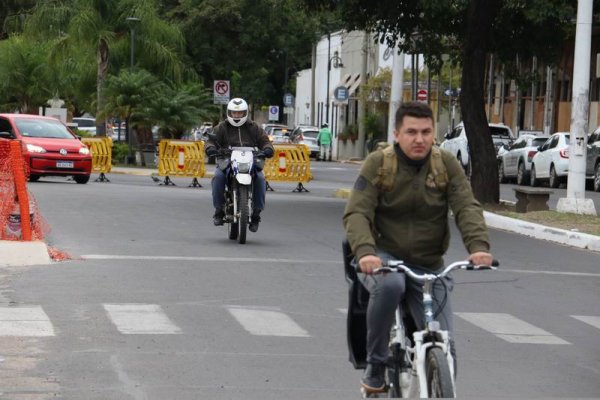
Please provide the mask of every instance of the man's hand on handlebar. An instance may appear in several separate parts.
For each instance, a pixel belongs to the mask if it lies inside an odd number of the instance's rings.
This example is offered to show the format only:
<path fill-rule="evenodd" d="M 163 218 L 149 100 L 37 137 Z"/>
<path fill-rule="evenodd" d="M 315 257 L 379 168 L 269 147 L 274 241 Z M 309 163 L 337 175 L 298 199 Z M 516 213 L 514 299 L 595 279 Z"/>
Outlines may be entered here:
<path fill-rule="evenodd" d="M 491 266 L 493 261 L 493 258 L 491 254 L 486 252 L 475 252 L 468 257 L 468 259 L 472 264 L 477 266 L 478 265 Z"/>
<path fill-rule="evenodd" d="M 374 255 L 367 255 L 360 258 L 359 263 L 360 268 L 363 273 L 368 274 L 372 274 L 374 270 L 382 266 L 382 260 L 378 257 Z"/>

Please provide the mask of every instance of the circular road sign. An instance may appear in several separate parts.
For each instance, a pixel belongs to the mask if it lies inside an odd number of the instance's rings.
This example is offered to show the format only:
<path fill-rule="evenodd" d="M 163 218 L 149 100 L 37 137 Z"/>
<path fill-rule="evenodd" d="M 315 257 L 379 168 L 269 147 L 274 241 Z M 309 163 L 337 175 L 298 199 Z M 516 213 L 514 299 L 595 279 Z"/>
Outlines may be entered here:
<path fill-rule="evenodd" d="M 427 90 L 422 90 L 424 89 L 417 91 L 417 100 L 422 102 L 427 101 Z"/>
<path fill-rule="evenodd" d="M 334 91 L 334 98 L 338 101 L 344 101 L 348 100 L 349 96 L 348 90 L 345 86 L 339 85 L 341 86 L 336 87 Z"/>
<path fill-rule="evenodd" d="M 288 107 L 289 107 L 293 106 L 294 102 L 294 96 L 290 93 L 285 93 L 283 101 L 285 106 Z"/>

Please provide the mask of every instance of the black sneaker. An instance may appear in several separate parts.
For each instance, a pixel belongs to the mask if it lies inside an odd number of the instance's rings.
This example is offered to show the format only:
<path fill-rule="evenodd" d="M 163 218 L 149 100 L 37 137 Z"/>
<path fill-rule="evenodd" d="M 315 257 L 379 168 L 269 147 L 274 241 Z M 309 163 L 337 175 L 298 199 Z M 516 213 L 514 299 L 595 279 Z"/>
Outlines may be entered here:
<path fill-rule="evenodd" d="M 385 372 L 385 367 L 383 364 L 375 363 L 369 363 L 361 380 L 362 387 L 366 390 L 367 393 L 381 393 L 386 391 Z"/>
<path fill-rule="evenodd" d="M 251 217 L 250 222 L 248 229 L 252 232 L 257 232 L 259 225 L 259 224 L 261 221 L 260 215 L 260 211 L 256 212 L 255 211 Z"/>
<path fill-rule="evenodd" d="M 224 220 L 225 214 L 223 210 L 216 210 L 213 216 L 213 222 L 215 226 L 220 226 L 224 225 Z"/>

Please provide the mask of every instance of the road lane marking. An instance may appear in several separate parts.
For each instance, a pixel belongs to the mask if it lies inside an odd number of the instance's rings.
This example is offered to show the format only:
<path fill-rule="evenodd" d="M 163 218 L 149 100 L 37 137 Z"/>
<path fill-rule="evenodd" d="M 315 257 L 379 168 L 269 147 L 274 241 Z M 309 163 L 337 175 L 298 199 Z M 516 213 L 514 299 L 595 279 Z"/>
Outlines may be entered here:
<path fill-rule="evenodd" d="M 153 304 L 102 304 L 111 320 L 122 334 L 178 334 L 182 332 L 167 316 L 159 305 Z"/>
<path fill-rule="evenodd" d="M 251 308 L 235 306 L 226 306 L 231 315 L 240 323 L 245 330 L 254 335 L 261 336 L 305 337 L 310 337 L 307 331 L 302 328 L 288 316 L 282 312 L 273 310 L 272 308 L 265 309 L 259 308 Z"/>
<path fill-rule="evenodd" d="M 578 277 L 600 277 L 600 274 L 596 273 L 587 273 L 563 271 L 545 271 L 523 270 L 500 269 L 493 273 L 502 272 L 506 272 L 519 273 L 530 274 L 553 275 L 575 276 Z"/>
<path fill-rule="evenodd" d="M 260 258 L 236 257 L 197 257 L 175 256 L 146 256 L 136 255 L 132 256 L 120 255 L 105 255 L 91 254 L 89 255 L 82 255 L 80 258 L 90 260 L 138 260 L 142 261 L 147 260 L 187 261 L 209 261 L 240 262 L 275 263 L 306 264 L 318 265 L 327 264 L 340 264 L 340 261 L 313 260 L 299 259 Z"/>
<path fill-rule="evenodd" d="M 33 307 L 0 307 L 0 336 L 36 337 L 55 336 L 54 328 L 47 315 L 43 310 L 41 306 Z"/>
<path fill-rule="evenodd" d="M 508 314 L 500 313 L 472 313 L 458 312 L 454 314 L 510 343 L 529 344 L 570 344 L 570 343 L 544 330 Z"/>
<path fill-rule="evenodd" d="M 596 328 L 600 329 L 600 316 L 583 316 L 571 315 L 571 317 L 581 321 L 590 325 Z"/>

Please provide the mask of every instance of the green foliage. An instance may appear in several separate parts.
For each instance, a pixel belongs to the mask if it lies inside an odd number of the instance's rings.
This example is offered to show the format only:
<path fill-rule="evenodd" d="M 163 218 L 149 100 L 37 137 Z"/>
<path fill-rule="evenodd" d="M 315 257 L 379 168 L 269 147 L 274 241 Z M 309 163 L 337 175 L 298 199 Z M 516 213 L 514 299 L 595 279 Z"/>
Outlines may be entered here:
<path fill-rule="evenodd" d="M 338 136 L 339 140 L 345 141 L 349 139 L 353 141 L 355 141 L 358 137 L 358 125 L 354 124 L 350 124 L 345 126 L 343 130 Z"/>
<path fill-rule="evenodd" d="M 381 139 L 386 137 L 385 133 L 382 126 L 382 120 L 383 116 L 379 114 L 375 113 L 370 113 L 372 114 L 367 114 L 364 118 L 364 122 L 365 130 L 367 134 L 367 139 L 371 140 L 372 139 Z"/>
<path fill-rule="evenodd" d="M 111 159 L 113 165 L 119 164 L 124 162 L 129 150 L 128 145 L 127 143 L 113 143 Z"/>

